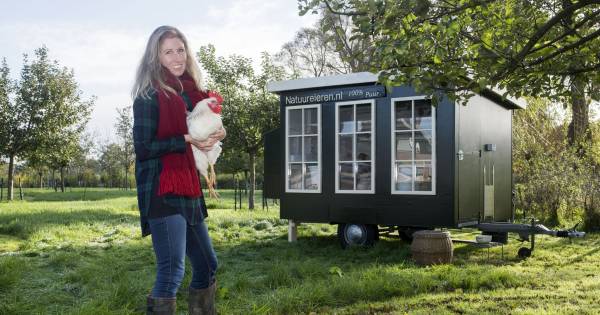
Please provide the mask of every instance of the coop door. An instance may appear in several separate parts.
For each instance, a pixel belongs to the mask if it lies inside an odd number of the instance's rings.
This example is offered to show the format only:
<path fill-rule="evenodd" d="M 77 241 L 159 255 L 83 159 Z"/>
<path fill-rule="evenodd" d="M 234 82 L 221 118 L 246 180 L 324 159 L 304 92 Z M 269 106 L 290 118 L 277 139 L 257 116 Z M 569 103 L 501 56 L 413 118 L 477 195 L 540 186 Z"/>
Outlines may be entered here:
<path fill-rule="evenodd" d="M 481 107 L 474 104 L 470 104 L 466 106 L 457 105 L 458 125 L 458 143 L 456 155 L 458 183 L 457 182 L 458 190 L 457 194 L 458 202 L 458 223 L 462 223 L 478 221 L 482 208 L 482 201 L 483 189 L 481 181 L 482 175 L 482 167 L 480 145 L 481 126 L 480 121 Z"/>

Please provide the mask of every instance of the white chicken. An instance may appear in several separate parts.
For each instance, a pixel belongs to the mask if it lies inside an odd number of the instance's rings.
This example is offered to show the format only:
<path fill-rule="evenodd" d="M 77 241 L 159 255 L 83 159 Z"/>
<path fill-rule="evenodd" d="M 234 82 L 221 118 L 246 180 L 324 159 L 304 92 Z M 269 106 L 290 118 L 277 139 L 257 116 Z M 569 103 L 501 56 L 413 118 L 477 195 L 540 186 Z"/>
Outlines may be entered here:
<path fill-rule="evenodd" d="M 210 135 L 222 128 L 223 126 L 220 113 L 222 108 L 222 97 L 216 92 L 209 91 L 209 97 L 197 103 L 192 112 L 188 113 L 187 120 L 188 132 L 191 137 L 197 140 L 203 141 L 208 139 Z M 222 150 L 221 146 L 222 142 L 217 142 L 210 150 L 204 151 L 192 146 L 195 163 L 197 168 L 205 179 L 208 186 L 210 197 L 219 198 L 214 188 L 216 181 L 216 175 L 214 170 L 214 166 Z"/>

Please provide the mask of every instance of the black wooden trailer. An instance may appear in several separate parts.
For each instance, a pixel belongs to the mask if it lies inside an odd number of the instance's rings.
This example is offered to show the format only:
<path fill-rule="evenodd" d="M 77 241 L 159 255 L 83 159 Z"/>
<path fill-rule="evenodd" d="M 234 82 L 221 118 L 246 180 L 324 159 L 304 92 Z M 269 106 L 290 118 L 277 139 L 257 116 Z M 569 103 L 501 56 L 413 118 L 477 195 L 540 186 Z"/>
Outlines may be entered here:
<path fill-rule="evenodd" d="M 410 238 L 412 232 L 419 229 L 473 227 L 493 236 L 494 241 L 506 242 L 508 232 L 514 232 L 533 241 L 534 235 L 558 233 L 535 224 L 529 225 L 513 224 L 514 214 L 512 203 L 512 111 L 524 107 L 515 101 L 508 100 L 490 89 L 471 98 L 465 106 L 455 103 L 442 95 L 435 106 L 428 95 L 422 95 L 409 86 L 399 86 L 389 89 L 377 84 L 377 75 L 364 72 L 344 75 L 274 82 L 268 84 L 269 91 L 280 95 L 281 126 L 265 135 L 265 172 L 264 193 L 266 198 L 280 198 L 280 216 L 290 221 L 289 240 L 294 242 L 297 223 L 304 222 L 338 224 L 338 233 L 342 246 L 357 244 L 372 244 L 381 231 L 398 231 L 403 238 Z M 559 236 L 582 236 L 574 231 L 563 231 Z"/>

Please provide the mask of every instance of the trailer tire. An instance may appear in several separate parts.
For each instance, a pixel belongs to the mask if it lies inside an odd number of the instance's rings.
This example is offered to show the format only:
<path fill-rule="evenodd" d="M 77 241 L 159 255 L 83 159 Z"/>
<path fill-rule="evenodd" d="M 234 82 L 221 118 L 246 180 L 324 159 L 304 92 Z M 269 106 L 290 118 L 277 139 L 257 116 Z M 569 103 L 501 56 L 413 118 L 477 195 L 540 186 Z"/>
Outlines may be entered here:
<path fill-rule="evenodd" d="M 525 247 L 521 247 L 518 251 L 518 256 L 521 258 L 526 258 L 530 257 L 532 252 L 531 249 Z"/>
<path fill-rule="evenodd" d="M 338 226 L 338 237 L 340 244 L 343 249 L 354 246 L 361 246 L 368 247 L 373 246 L 378 237 L 378 229 L 377 225 L 367 224 L 341 223 Z"/>

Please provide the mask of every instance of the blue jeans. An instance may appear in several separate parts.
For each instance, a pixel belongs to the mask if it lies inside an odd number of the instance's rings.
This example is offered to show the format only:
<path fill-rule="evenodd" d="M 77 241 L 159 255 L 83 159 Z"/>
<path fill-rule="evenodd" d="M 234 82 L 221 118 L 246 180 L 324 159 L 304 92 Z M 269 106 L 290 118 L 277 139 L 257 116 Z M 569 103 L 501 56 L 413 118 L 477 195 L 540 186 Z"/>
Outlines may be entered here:
<path fill-rule="evenodd" d="M 175 296 L 184 276 L 186 253 L 190 261 L 192 268 L 192 280 L 190 286 L 196 289 L 206 288 L 214 282 L 218 263 L 204 220 L 193 226 L 188 225 L 183 215 L 178 214 L 165 217 L 149 219 L 152 241 L 157 263 L 157 276 L 152 292 L 152 296 L 170 298 Z"/>

